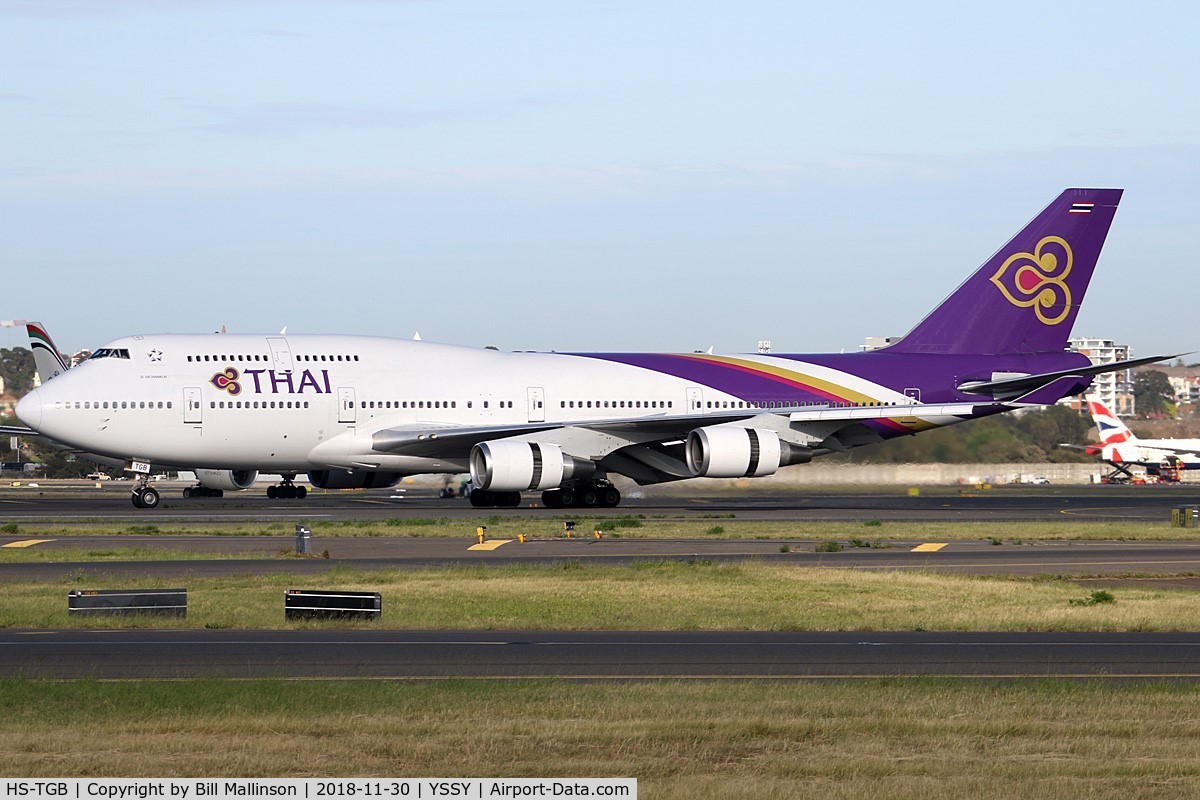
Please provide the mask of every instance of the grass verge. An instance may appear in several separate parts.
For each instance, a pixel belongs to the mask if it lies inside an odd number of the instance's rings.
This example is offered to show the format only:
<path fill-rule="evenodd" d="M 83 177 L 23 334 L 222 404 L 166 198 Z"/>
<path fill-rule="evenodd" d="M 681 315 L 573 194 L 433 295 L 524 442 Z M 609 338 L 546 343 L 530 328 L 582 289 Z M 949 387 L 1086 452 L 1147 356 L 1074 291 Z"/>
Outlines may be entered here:
<path fill-rule="evenodd" d="M 209 552 L 169 548 L 123 547 L 89 548 L 84 541 L 80 543 L 84 546 L 67 549 L 40 549 L 36 547 L 8 549 L 0 548 L 0 563 L 112 562 L 139 561 L 185 561 L 258 559 L 276 557 L 282 558 L 294 552 L 282 546 L 270 552 Z"/>
<path fill-rule="evenodd" d="M 489 538 L 514 538 L 520 533 L 533 538 L 563 537 L 565 520 L 576 521 L 576 535 L 590 537 L 594 530 L 602 530 L 607 537 L 794 540 L 834 539 L 838 540 L 913 541 L 997 540 L 1004 542 L 1039 540 L 1200 540 L 1200 530 L 1171 526 L 1168 514 L 1162 522 L 1117 522 L 1065 516 L 1050 521 L 1017 521 L 883 522 L 875 518 L 856 521 L 752 521 L 722 517 L 718 526 L 706 517 L 680 518 L 635 516 L 590 517 L 586 515 L 551 516 L 541 513 L 534 515 L 496 515 L 467 518 L 398 518 L 342 521 L 316 520 L 307 523 L 315 536 L 472 538 L 478 526 L 486 526 Z M 146 535 L 258 537 L 294 537 L 295 523 L 261 523 L 208 521 L 133 525 L 100 521 L 72 522 L 36 522 L 9 523 L 6 535 L 30 538 L 60 538 L 83 535 L 109 536 Z"/>
<path fill-rule="evenodd" d="M 109 684 L 0 679 L 0 750 L 3 776 L 430 776 L 634 776 L 646 798 L 954 798 L 1172 798 L 1200 796 L 1200 696 L 1190 685 L 1121 686 L 1049 682 L 1001 684 L 912 679 L 855 683 L 685 682 L 576 684 L 545 681 L 501 685 L 468 681 L 418 682 L 135 681 Z"/>
<path fill-rule="evenodd" d="M 1194 593 L 1140 588 L 1112 590 L 1113 602 L 1087 603 L 1088 590 L 1063 579 L 1030 580 L 923 573 L 812 569 L 752 562 L 723 564 L 701 561 L 609 566 L 593 565 L 466 567 L 364 572 L 335 567 L 322 576 L 250 575 L 214 578 L 121 578 L 115 583 L 123 587 L 160 588 L 185 585 L 189 590 L 189 614 L 181 626 L 224 628 L 295 628 L 283 619 L 283 592 L 289 588 L 377 591 L 383 595 L 383 619 L 378 623 L 359 623 L 400 629 L 679 630 L 858 630 L 1175 631 L 1200 629 L 1200 612 Z M 154 619 L 133 617 L 85 620 L 68 619 L 66 594 L 71 590 L 114 586 L 91 576 L 48 582 L 6 584 L 0 600 L 0 627 L 107 627 L 160 626 Z"/>

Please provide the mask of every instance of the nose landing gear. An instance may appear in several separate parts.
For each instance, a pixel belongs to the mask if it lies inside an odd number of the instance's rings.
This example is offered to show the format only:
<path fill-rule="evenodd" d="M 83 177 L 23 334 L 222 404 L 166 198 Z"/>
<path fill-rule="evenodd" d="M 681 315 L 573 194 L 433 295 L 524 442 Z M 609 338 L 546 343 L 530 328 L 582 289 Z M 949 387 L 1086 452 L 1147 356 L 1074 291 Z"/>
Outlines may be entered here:
<path fill-rule="evenodd" d="M 157 490 L 145 484 L 147 479 L 142 478 L 132 491 L 132 502 L 135 507 L 141 509 L 154 509 L 160 504 L 160 496 Z"/>

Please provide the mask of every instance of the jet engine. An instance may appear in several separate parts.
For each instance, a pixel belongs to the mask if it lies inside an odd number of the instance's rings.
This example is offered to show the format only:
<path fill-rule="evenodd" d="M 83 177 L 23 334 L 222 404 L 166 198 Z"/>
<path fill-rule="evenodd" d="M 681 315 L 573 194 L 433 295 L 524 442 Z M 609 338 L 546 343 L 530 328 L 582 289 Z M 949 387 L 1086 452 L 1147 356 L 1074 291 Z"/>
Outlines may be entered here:
<path fill-rule="evenodd" d="M 782 466 L 809 462 L 813 458 L 811 449 L 781 441 L 776 432 L 760 429 L 722 426 L 693 429 L 689 434 L 685 450 L 687 465 L 693 476 L 721 478 L 738 477 L 761 477 L 773 474 Z"/>
<path fill-rule="evenodd" d="M 308 477 L 311 484 L 315 487 L 323 489 L 349 489 L 372 488 L 386 488 L 394 485 L 403 477 L 402 473 L 362 470 L 355 470 L 329 469 L 309 471 Z"/>
<path fill-rule="evenodd" d="M 558 445 L 523 441 L 493 441 L 476 444 L 470 454 L 470 470 L 474 488 L 498 492 L 553 489 L 559 487 L 565 481 L 590 477 L 597 470 L 594 462 L 564 454 Z"/>
<path fill-rule="evenodd" d="M 200 484 L 208 489 L 224 491 L 236 491 L 245 490 L 251 487 L 257 479 L 258 470 L 232 470 L 194 469 L 195 474 Z"/>

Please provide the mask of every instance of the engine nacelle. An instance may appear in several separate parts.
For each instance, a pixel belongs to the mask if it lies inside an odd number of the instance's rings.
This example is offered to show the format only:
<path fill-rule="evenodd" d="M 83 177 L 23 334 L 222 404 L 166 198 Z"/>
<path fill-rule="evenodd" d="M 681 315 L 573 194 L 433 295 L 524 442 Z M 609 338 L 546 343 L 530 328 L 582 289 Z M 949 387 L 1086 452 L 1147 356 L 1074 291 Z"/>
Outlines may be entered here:
<path fill-rule="evenodd" d="M 524 441 L 493 441 L 476 444 L 471 450 L 470 467 L 473 488 L 499 492 L 554 489 L 561 486 L 564 481 L 589 477 L 597 470 L 594 462 L 564 454 L 558 445 Z"/>
<path fill-rule="evenodd" d="M 195 474 L 200 484 L 209 489 L 228 491 L 236 491 L 245 490 L 251 487 L 257 479 L 258 471 L 254 470 L 230 470 L 194 469 Z"/>
<path fill-rule="evenodd" d="M 719 478 L 767 476 L 773 474 L 782 466 L 809 462 L 813 458 L 811 449 L 781 441 L 774 431 L 759 429 L 723 426 L 694 429 L 689 433 L 685 449 L 687 465 L 693 476 Z"/>
<path fill-rule="evenodd" d="M 324 489 L 344 489 L 385 488 L 393 486 L 403 477 L 402 473 L 362 470 L 354 470 L 330 469 L 328 470 L 315 470 L 308 473 L 309 481 L 314 487 Z"/>

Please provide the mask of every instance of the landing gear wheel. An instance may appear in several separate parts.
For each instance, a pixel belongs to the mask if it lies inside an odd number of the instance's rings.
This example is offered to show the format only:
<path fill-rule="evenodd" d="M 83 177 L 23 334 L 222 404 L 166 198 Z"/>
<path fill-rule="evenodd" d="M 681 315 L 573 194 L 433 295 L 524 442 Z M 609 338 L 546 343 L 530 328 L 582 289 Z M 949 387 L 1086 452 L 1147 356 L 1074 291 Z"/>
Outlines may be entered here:
<path fill-rule="evenodd" d="M 615 508 L 620 504 L 621 498 L 621 493 L 614 487 L 611 486 L 602 488 L 599 493 L 599 503 L 601 507 L 610 508 Z"/>
<path fill-rule="evenodd" d="M 480 508 L 494 507 L 496 504 L 496 498 L 495 493 L 488 491 L 479 489 L 471 490 L 469 497 L 469 502 L 473 507 Z"/>
<path fill-rule="evenodd" d="M 148 487 L 144 489 L 141 495 L 142 508 L 149 509 L 155 509 L 159 504 L 160 500 L 160 496 L 157 490 Z"/>
<path fill-rule="evenodd" d="M 562 490 L 547 490 L 543 492 L 541 497 L 542 505 L 547 508 L 557 509 L 563 507 L 562 500 Z"/>
<path fill-rule="evenodd" d="M 131 499 L 135 507 L 143 509 L 155 509 L 159 504 L 160 500 L 160 496 L 156 489 L 148 487 L 138 487 L 133 490 Z"/>
<path fill-rule="evenodd" d="M 597 490 L 591 487 L 585 487 L 580 492 L 578 496 L 578 504 L 580 507 L 593 508 L 597 506 L 599 502 L 599 498 Z"/>
<path fill-rule="evenodd" d="M 518 491 L 497 493 L 496 500 L 497 507 L 512 508 L 520 507 L 521 502 L 521 493 Z"/>
<path fill-rule="evenodd" d="M 567 508 L 576 506 L 577 496 L 575 490 L 572 488 L 563 488 L 558 491 L 559 497 L 559 508 Z"/>
<path fill-rule="evenodd" d="M 304 499 L 307 494 L 307 489 L 302 486 L 296 486 L 293 482 L 296 474 L 283 474 L 281 483 L 267 487 L 267 499 Z"/>

